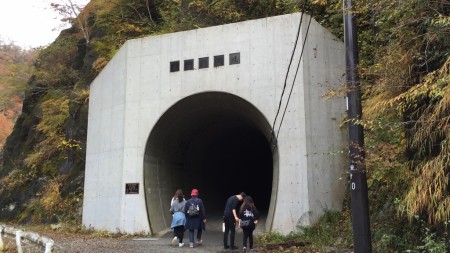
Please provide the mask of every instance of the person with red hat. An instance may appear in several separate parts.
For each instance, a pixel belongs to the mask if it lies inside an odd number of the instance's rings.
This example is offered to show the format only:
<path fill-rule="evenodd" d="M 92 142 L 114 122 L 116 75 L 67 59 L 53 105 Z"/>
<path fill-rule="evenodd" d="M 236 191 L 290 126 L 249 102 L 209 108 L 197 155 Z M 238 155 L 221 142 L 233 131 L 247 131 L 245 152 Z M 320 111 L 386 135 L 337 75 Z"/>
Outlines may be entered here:
<path fill-rule="evenodd" d="M 196 245 L 201 245 L 202 241 L 201 236 L 202 236 L 202 232 L 205 228 L 206 219 L 206 215 L 204 206 L 203 202 L 199 197 L 199 193 L 198 189 L 192 189 L 191 193 L 191 197 L 186 203 L 185 207 L 185 211 L 187 219 L 185 227 L 189 232 L 189 247 L 193 248 L 195 244 Z M 194 244 L 194 233 L 197 229 L 197 240 Z"/>

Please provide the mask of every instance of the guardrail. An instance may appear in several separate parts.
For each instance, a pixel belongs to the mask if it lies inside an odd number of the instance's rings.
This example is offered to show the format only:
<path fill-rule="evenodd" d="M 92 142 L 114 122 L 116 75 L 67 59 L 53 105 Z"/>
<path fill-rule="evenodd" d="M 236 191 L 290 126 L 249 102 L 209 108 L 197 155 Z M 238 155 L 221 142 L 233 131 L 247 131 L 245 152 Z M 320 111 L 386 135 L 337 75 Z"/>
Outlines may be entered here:
<path fill-rule="evenodd" d="M 15 236 L 16 242 L 17 252 L 19 253 L 23 253 L 22 244 L 22 239 L 25 239 L 41 246 L 45 249 L 44 253 L 51 253 L 53 249 L 54 241 L 51 239 L 45 237 L 33 232 L 28 232 L 24 231 L 21 229 L 16 229 L 16 228 L 3 225 L 0 225 L 0 252 L 3 252 L 4 246 L 3 239 L 1 238 L 5 235 L 3 234 L 8 234 L 14 236 Z"/>

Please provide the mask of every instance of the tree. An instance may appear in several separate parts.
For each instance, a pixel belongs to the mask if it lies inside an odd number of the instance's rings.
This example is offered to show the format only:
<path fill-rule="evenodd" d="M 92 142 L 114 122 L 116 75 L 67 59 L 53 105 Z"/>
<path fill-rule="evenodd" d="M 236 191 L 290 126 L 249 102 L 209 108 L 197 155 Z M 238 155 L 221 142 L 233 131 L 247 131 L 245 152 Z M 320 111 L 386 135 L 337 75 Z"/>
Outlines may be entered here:
<path fill-rule="evenodd" d="M 12 43 L 5 43 L 0 40 L 0 109 L 3 110 L 14 107 L 16 97 L 23 99 L 25 92 L 27 89 L 27 83 L 33 70 L 32 62 L 33 62 L 36 56 L 37 52 L 36 50 L 24 50 L 20 47 Z"/>
<path fill-rule="evenodd" d="M 79 29 L 81 29 L 83 36 L 86 41 L 86 44 L 89 44 L 90 40 L 90 33 L 88 27 L 88 19 L 81 15 L 83 9 L 84 9 L 85 5 L 81 5 L 71 0 L 59 0 L 59 2 L 53 2 L 49 5 L 57 12 L 63 17 L 61 21 L 70 23 L 72 25 L 78 24 Z"/>

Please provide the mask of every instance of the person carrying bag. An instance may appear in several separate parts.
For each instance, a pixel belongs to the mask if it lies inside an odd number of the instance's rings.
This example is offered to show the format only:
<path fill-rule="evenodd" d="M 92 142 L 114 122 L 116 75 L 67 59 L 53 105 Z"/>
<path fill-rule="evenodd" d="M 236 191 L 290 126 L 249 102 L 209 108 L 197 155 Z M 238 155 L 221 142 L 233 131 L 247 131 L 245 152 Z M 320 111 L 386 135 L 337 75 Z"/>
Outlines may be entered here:
<path fill-rule="evenodd" d="M 259 212 L 254 204 L 253 200 L 250 196 L 246 196 L 244 199 L 239 211 L 239 225 L 243 231 L 243 251 L 246 252 L 247 250 L 247 241 L 249 241 L 249 249 L 252 250 L 253 248 L 253 232 L 255 229 L 258 222 L 259 216 Z"/>

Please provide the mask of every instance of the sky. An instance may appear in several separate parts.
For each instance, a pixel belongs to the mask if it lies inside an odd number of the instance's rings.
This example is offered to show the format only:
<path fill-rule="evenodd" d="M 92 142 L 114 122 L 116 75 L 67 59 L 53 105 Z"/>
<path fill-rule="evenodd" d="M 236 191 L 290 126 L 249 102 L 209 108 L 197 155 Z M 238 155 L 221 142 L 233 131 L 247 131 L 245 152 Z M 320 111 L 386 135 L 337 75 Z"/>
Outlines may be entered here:
<path fill-rule="evenodd" d="M 59 20 L 62 18 L 50 7 L 50 2 L 61 3 L 65 0 L 0 0 L 0 38 L 6 42 L 11 42 L 25 49 L 33 48 L 47 45 L 53 42 L 59 34 L 62 28 L 60 26 L 65 24 Z M 84 6 L 90 0 L 73 0 L 73 2 Z"/>

